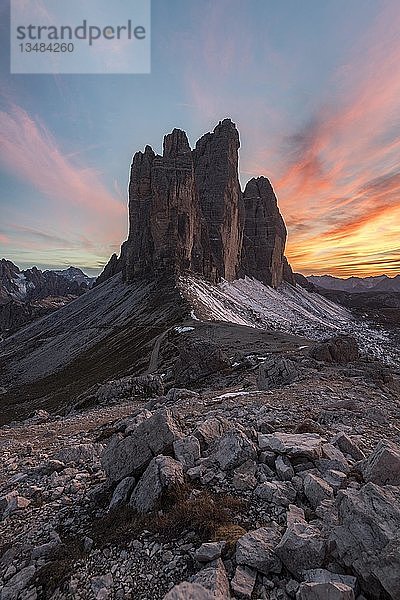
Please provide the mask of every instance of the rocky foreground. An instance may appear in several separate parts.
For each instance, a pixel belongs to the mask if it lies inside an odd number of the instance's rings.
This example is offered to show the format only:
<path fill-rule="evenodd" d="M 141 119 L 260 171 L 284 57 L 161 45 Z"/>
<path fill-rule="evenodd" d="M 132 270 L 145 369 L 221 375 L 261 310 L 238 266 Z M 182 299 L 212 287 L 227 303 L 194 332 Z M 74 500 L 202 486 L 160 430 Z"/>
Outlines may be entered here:
<path fill-rule="evenodd" d="M 166 392 L 160 376 L 127 377 L 99 387 L 96 408 L 62 417 L 39 411 L 32 418 L 0 427 L 0 576 L 1 600 L 33 600 L 41 598 L 205 600 L 215 598 L 286 600 L 398 600 L 400 596 L 400 416 L 399 373 L 359 354 L 353 339 L 341 337 L 308 349 L 295 349 L 288 355 L 259 356 L 249 353 L 238 359 L 228 379 L 221 355 L 213 356 L 213 370 L 199 347 L 181 366 L 182 379 L 191 389 L 173 387 Z"/>

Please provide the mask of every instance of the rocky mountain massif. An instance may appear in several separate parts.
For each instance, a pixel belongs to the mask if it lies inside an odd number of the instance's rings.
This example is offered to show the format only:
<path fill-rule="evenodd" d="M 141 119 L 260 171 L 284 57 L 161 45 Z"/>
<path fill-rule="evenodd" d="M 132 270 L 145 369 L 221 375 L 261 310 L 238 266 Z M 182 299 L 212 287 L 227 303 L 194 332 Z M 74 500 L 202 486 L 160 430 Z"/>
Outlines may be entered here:
<path fill-rule="evenodd" d="M 187 272 L 198 274 L 215 283 L 223 279 L 230 281 L 246 275 L 257 279 L 267 285 L 278 287 L 283 280 L 294 283 L 293 275 L 284 255 L 287 232 L 270 182 L 264 177 L 250 180 L 242 193 L 238 175 L 239 134 L 233 122 L 226 118 L 217 125 L 213 132 L 205 134 L 191 151 L 186 134 L 178 128 L 164 138 L 163 155 L 158 157 L 148 145 L 143 152 L 137 152 L 133 158 L 129 187 L 129 237 L 122 247 L 119 260 L 114 254 L 98 282 L 121 271 L 125 280 L 165 273 L 181 274 Z"/>
<path fill-rule="evenodd" d="M 358 314 L 364 315 L 373 320 L 388 325 L 400 325 L 400 274 L 392 278 L 385 275 L 365 278 L 353 277 L 345 279 L 325 275 L 323 276 L 309 276 L 307 280 L 313 289 L 329 299 L 353 310 Z"/>
<path fill-rule="evenodd" d="M 10 334 L 23 326 L 39 317 L 51 313 L 84 293 L 93 286 L 94 279 L 87 276 L 79 269 L 74 267 L 58 271 L 42 271 L 34 267 L 30 269 L 22 270 L 10 261 L 3 258 L 0 262 L 0 334 Z"/>
<path fill-rule="evenodd" d="M 115 600 L 398 600 L 400 596 L 400 350 L 396 331 L 354 313 L 315 292 L 311 284 L 295 285 L 283 252 L 286 233 L 268 180 L 253 179 L 242 194 L 237 179 L 238 132 L 230 121 L 224 121 L 191 150 L 183 133 L 176 130 L 165 139 L 163 157 L 156 156 L 150 148 L 134 156 L 130 189 L 130 232 L 119 257 L 113 256 L 97 286 L 56 312 L 32 323 L 0 343 L 0 600 Z"/>
<path fill-rule="evenodd" d="M 400 293 L 400 275 L 391 278 L 386 275 L 365 277 L 365 278 L 358 277 L 340 278 L 327 275 L 316 276 L 312 275 L 307 278 L 309 282 L 321 288 L 329 290 L 338 290 L 351 293 L 372 292 L 395 292 Z"/>

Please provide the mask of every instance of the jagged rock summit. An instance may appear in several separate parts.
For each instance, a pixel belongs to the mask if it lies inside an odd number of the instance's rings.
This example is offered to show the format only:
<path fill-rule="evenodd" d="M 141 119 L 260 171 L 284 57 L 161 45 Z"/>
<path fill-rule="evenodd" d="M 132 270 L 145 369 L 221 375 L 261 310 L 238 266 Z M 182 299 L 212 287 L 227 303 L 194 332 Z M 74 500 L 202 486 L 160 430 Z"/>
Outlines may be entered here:
<path fill-rule="evenodd" d="M 120 257 L 113 255 L 98 280 L 99 284 L 121 270 L 125 280 L 169 274 L 177 275 L 187 272 L 198 274 L 213 282 L 223 279 L 230 281 L 247 275 L 273 287 L 278 287 L 284 279 L 294 284 L 292 271 L 284 256 L 287 233 L 271 183 L 265 177 L 249 180 L 243 193 L 239 184 L 238 168 L 239 133 L 231 119 L 225 119 L 216 126 L 213 132 L 202 136 L 192 151 L 185 132 L 176 128 L 164 138 L 163 156 L 156 155 L 150 146 L 135 154 L 132 162 L 129 187 L 129 237 L 122 246 Z"/>

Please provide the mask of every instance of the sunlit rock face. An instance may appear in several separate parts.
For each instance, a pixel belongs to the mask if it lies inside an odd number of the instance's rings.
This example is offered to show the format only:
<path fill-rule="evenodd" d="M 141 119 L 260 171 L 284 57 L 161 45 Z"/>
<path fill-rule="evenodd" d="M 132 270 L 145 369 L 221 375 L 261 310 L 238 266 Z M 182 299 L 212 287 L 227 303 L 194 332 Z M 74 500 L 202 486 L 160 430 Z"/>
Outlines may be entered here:
<path fill-rule="evenodd" d="M 164 138 L 162 155 L 156 155 L 150 146 L 135 154 L 132 162 L 129 187 L 129 235 L 121 250 L 120 258 L 113 257 L 98 281 L 100 282 L 122 270 L 126 282 L 137 278 L 164 275 L 177 275 L 187 272 L 199 274 L 214 283 L 224 279 L 230 281 L 247 275 L 258 279 L 264 283 L 276 287 L 285 279 L 292 282 L 291 270 L 284 256 L 286 229 L 270 182 L 263 177 L 249 181 L 243 194 L 240 186 L 238 172 L 239 133 L 234 123 L 226 118 L 216 126 L 213 132 L 204 134 L 191 150 L 185 131 L 175 129 Z"/>

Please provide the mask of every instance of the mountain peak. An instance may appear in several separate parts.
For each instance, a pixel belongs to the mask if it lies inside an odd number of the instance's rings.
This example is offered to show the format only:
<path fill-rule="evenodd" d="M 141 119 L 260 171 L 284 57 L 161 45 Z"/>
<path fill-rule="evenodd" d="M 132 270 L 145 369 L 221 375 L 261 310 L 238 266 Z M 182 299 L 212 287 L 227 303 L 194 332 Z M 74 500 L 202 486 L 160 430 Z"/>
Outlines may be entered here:
<path fill-rule="evenodd" d="M 272 185 L 266 177 L 255 178 L 249 181 L 243 193 L 240 187 L 238 169 L 239 132 L 231 119 L 227 118 L 220 121 L 213 131 L 202 136 L 191 151 L 186 132 L 176 128 L 164 137 L 163 156 L 156 155 L 148 145 L 144 153 L 136 152 L 132 163 L 129 187 L 129 238 L 122 246 L 120 259 L 112 258 L 100 277 L 100 282 L 119 271 L 123 272 L 125 280 L 130 281 L 138 277 L 153 277 L 160 274 L 177 275 L 187 272 L 199 274 L 214 283 L 223 279 L 230 281 L 247 275 L 258 279 L 264 283 L 276 287 L 286 278 L 293 284 L 292 272 L 284 256 L 287 232 Z"/>
<path fill-rule="evenodd" d="M 188 139 L 186 134 L 183 130 L 174 128 L 172 132 L 164 137 L 163 146 L 163 158 L 173 158 L 182 154 L 186 153 L 191 152 L 191 150 Z"/>

